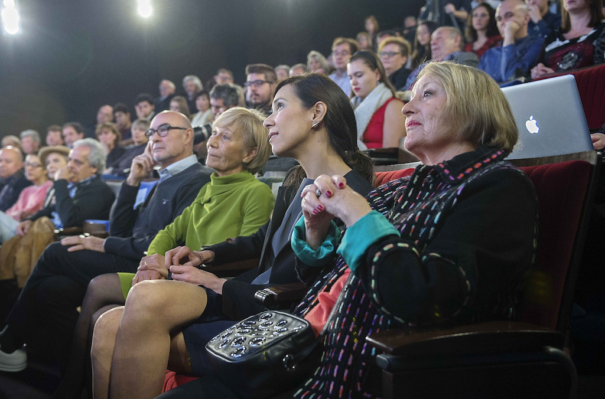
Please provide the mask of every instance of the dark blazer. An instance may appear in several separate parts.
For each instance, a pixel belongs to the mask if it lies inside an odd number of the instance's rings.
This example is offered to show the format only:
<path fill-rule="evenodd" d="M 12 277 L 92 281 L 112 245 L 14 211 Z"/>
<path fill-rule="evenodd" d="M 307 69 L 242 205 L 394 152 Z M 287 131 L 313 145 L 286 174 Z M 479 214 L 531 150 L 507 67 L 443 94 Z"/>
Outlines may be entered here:
<path fill-rule="evenodd" d="M 314 280 L 318 271 L 298 262 L 298 268 L 295 267 L 295 255 L 290 245 L 284 246 L 279 253 L 272 257 L 271 243 L 274 234 L 279 227 L 292 200 L 286 193 L 287 188 L 280 187 L 271 219 L 255 233 L 246 237 L 240 237 L 208 247 L 215 253 L 215 261 L 210 265 L 216 265 L 256 258 L 260 258 L 259 266 L 235 278 L 225 282 L 222 293 L 223 314 L 231 319 L 239 320 L 264 310 L 265 309 L 254 301 L 254 295 L 257 291 L 274 285 L 291 283 L 299 281 L 310 283 Z M 367 195 L 374 187 L 356 171 L 353 170 L 345 175 L 348 185 L 363 196 Z M 269 284 L 263 285 L 252 285 L 251 283 L 258 275 L 271 268 Z"/>
<path fill-rule="evenodd" d="M 64 227 L 69 227 L 82 226 L 83 222 L 88 219 L 95 219 L 108 220 L 111 207 L 115 198 L 114 193 L 101 178 L 97 176 L 88 183 L 78 187 L 74 199 L 69 196 L 68 184 L 67 180 L 63 179 L 54 182 L 53 188 L 55 192 L 55 203 L 48 206 L 39 211 L 28 219 L 34 221 L 44 216 L 52 218 L 52 212 L 56 211 L 58 214 Z"/>
<path fill-rule="evenodd" d="M 13 175 L 6 179 L 6 183 L 1 185 L 0 186 L 0 207 L 0 211 L 5 211 L 12 207 L 17 201 L 23 189 L 33 184 L 25 178 L 24 169 L 21 169 Z"/>
<path fill-rule="evenodd" d="M 158 113 L 163 112 L 161 111 L 169 110 L 170 103 L 172 99 L 172 98 L 176 95 L 172 94 L 163 99 L 160 98 L 162 97 L 158 97 L 154 99 L 155 108 L 155 112 Z"/>
<path fill-rule="evenodd" d="M 110 235 L 105 241 L 104 247 L 106 252 L 132 259 L 140 260 L 158 232 L 180 215 L 185 208 L 191 204 L 198 194 L 203 185 L 210 181 L 210 170 L 197 163 L 161 183 L 156 184 L 148 195 L 146 201 L 133 209 L 139 189 L 124 183 L 120 190 L 116 204 L 111 214 Z"/>

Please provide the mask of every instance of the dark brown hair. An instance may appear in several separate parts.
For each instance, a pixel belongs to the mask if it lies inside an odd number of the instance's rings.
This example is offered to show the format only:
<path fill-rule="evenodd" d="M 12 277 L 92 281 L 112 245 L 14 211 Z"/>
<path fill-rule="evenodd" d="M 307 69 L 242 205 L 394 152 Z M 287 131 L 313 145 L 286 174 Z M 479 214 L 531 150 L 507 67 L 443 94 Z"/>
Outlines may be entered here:
<path fill-rule="evenodd" d="M 245 72 L 247 76 L 248 75 L 253 73 L 258 74 L 264 74 L 266 80 L 271 84 L 275 83 L 277 82 L 277 78 L 274 68 L 266 64 L 251 64 L 246 66 Z"/>
<path fill-rule="evenodd" d="M 354 111 L 348 98 L 336 83 L 322 74 L 311 73 L 306 75 L 292 77 L 280 82 L 276 89 L 276 93 L 284 86 L 291 85 L 294 92 L 305 108 L 309 109 L 319 102 L 326 104 L 327 109 L 325 117 L 321 122 L 327 130 L 330 144 L 332 148 L 343 160 L 350 167 L 356 170 L 367 180 L 372 184 L 374 177 L 373 163 L 367 155 L 360 151 L 357 145 L 357 128 Z M 304 170 L 300 165 L 290 171 L 283 185 L 288 187 L 295 193 L 306 175 Z"/>
<path fill-rule="evenodd" d="M 370 51 L 358 51 L 353 55 L 349 61 L 349 64 L 357 60 L 361 60 L 373 71 L 379 70 L 380 76 L 379 82 L 384 83 L 386 87 L 390 90 L 394 97 L 396 96 L 396 90 L 390 81 L 387 75 L 384 67 L 382 63 L 375 53 Z M 354 96 L 351 92 L 351 98 Z"/>
<path fill-rule="evenodd" d="M 430 40 L 426 47 L 420 44 L 416 35 L 414 42 L 414 51 L 412 54 L 412 67 L 415 68 L 424 62 L 432 59 L 432 54 L 430 44 Z M 417 28 L 417 32 L 421 25 L 426 25 L 430 35 L 439 27 L 438 24 L 432 21 L 419 21 Z"/>
<path fill-rule="evenodd" d="M 495 11 L 492 6 L 487 3 L 482 3 L 475 7 L 472 11 L 468 16 L 466 26 L 465 36 L 467 43 L 474 43 L 477 39 L 477 33 L 475 29 L 472 24 L 472 15 L 474 11 L 481 7 L 485 8 L 489 16 L 489 20 L 486 34 L 487 38 L 499 35 L 500 33 L 498 29 L 495 15 Z"/>
<path fill-rule="evenodd" d="M 585 0 L 589 2 L 591 18 L 588 27 L 594 27 L 598 25 L 602 21 L 604 17 L 603 12 L 603 0 Z M 571 28 L 571 24 L 569 14 L 564 7 L 564 0 L 560 0 L 561 24 L 561 29 L 562 33 L 567 33 Z"/>

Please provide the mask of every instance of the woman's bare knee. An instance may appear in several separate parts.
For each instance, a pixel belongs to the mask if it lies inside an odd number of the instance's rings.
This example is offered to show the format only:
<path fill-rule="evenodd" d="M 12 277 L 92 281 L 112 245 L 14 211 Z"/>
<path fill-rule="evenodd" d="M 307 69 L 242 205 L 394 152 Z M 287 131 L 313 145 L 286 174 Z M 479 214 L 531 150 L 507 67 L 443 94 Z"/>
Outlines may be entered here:
<path fill-rule="evenodd" d="M 113 350 L 118 332 L 124 307 L 118 307 L 110 310 L 101 315 L 96 322 L 93 334 L 91 355 L 94 357 L 96 353 L 102 352 L 110 349 L 113 353 Z"/>

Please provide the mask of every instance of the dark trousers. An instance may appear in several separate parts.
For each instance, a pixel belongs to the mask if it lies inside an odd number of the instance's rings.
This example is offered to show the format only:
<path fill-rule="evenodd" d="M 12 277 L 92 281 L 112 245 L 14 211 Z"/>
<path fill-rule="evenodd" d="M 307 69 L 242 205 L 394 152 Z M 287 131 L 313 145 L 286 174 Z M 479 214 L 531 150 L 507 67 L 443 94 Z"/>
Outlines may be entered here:
<path fill-rule="evenodd" d="M 95 277 L 106 273 L 125 272 L 136 272 L 139 261 L 104 253 L 86 250 L 70 252 L 58 242 L 49 245 L 40 257 L 21 293 L 6 322 L 10 327 L 12 335 L 24 341 L 35 339 L 40 331 L 45 335 L 57 356 L 63 369 L 66 366 L 74 330 L 78 317 L 77 307 L 81 305 L 89 282 Z"/>

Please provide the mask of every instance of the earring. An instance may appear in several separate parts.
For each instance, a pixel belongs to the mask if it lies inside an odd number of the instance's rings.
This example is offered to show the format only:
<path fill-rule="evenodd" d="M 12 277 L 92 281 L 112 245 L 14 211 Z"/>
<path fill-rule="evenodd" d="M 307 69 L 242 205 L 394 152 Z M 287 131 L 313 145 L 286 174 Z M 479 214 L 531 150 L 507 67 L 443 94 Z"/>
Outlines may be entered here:
<path fill-rule="evenodd" d="M 317 126 L 319 123 L 320 122 L 315 122 L 312 126 L 312 130 L 314 130 Z"/>

